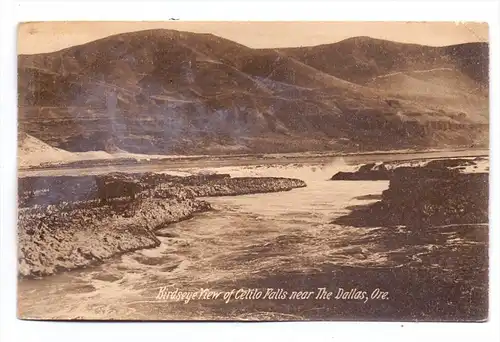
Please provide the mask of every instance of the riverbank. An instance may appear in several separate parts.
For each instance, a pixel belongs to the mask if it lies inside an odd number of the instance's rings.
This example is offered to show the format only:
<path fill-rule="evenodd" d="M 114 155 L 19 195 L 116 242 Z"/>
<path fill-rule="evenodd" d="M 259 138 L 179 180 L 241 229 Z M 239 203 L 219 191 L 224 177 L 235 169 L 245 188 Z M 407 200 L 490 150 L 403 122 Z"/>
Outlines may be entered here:
<path fill-rule="evenodd" d="M 141 190 L 133 200 L 120 195 L 120 191 L 126 192 L 118 180 L 115 191 L 119 191 L 117 197 L 103 204 L 99 196 L 95 177 L 90 176 L 78 177 L 33 177 L 20 179 L 19 188 L 18 241 L 19 265 L 19 274 L 24 277 L 32 277 L 50 275 L 58 272 L 97 264 L 116 255 L 144 248 L 158 247 L 160 242 L 153 232 L 172 223 L 187 219 L 198 213 L 211 210 L 210 203 L 196 198 L 202 196 L 217 196 L 286 191 L 306 186 L 304 182 L 296 179 L 276 178 L 232 178 L 228 175 L 206 175 L 183 177 L 149 173 L 127 175 L 141 185 Z"/>
<path fill-rule="evenodd" d="M 142 159 L 138 162 L 115 164 L 107 160 L 95 164 L 91 161 L 74 164 L 69 163 L 49 165 L 39 168 L 19 168 L 20 177 L 33 176 L 57 176 L 70 175 L 75 176 L 99 174 L 117 171 L 130 173 L 143 172 L 163 172 L 167 170 L 182 170 L 194 168 L 202 169 L 228 167 L 228 168 L 241 167 L 264 166 L 299 164 L 322 164 L 329 163 L 335 160 L 344 160 L 349 164 L 356 165 L 375 162 L 382 160 L 393 160 L 397 161 L 406 160 L 438 158 L 452 158 L 468 156 L 473 157 L 489 155 L 489 150 L 485 149 L 473 150 L 469 149 L 456 150 L 397 151 L 390 152 L 356 153 L 296 153 L 245 155 L 199 156 L 168 156 L 161 158 Z"/>

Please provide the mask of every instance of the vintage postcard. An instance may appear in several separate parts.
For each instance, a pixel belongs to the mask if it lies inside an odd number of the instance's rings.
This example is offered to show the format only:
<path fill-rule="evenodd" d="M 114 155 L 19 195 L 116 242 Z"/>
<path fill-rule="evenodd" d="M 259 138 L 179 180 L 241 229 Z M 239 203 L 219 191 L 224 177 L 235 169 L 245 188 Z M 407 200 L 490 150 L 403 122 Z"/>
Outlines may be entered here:
<path fill-rule="evenodd" d="M 488 320 L 489 57 L 488 24 L 471 22 L 191 22 L 172 20 L 164 22 L 26 22 L 18 27 L 18 317 L 26 319 L 61 320 L 248 321 L 441 321 L 482 322 Z"/>

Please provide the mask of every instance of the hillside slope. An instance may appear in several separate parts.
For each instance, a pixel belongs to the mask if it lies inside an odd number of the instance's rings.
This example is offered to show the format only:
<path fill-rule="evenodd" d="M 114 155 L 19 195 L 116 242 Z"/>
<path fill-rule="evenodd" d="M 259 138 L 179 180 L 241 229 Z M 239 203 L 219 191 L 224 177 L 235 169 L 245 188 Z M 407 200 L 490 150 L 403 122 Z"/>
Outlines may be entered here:
<path fill-rule="evenodd" d="M 412 44 L 400 43 L 367 37 L 354 37 L 335 43 L 316 46 L 279 49 L 285 54 L 291 56 L 319 70 L 346 80 L 361 84 L 378 76 L 396 72 L 400 72 L 441 68 L 455 68 L 472 79 L 484 84 L 488 83 L 488 67 L 489 59 L 487 43 L 471 43 L 440 47 L 435 47 Z"/>
<path fill-rule="evenodd" d="M 387 93 L 395 97 L 407 98 L 417 102 L 426 103 L 464 113 L 472 120 L 483 123 L 487 123 L 488 111 L 487 107 L 489 59 L 487 43 L 471 43 L 442 47 L 433 47 L 399 43 L 366 37 L 354 37 L 337 43 L 308 47 L 281 49 L 281 52 L 317 69 L 334 76 Z"/>
<path fill-rule="evenodd" d="M 53 146 L 74 152 L 102 150 L 110 152 L 121 150 L 136 153 L 163 154 L 269 152 L 320 150 L 359 151 L 378 149 L 442 147 L 455 146 L 484 146 L 487 141 L 488 115 L 487 58 L 488 46 L 481 43 L 439 48 L 396 43 L 361 37 L 323 46 L 286 49 L 253 49 L 213 35 L 163 30 L 150 30 L 117 35 L 52 53 L 18 56 L 19 121 L 21 130 Z"/>

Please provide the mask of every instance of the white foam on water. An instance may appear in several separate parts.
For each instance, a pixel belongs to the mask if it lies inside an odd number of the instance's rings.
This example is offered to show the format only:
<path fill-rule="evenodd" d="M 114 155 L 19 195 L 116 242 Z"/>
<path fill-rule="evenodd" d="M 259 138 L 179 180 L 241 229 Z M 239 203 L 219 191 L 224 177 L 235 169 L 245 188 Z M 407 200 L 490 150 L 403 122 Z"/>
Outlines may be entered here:
<path fill-rule="evenodd" d="M 235 177 L 283 177 L 298 178 L 306 181 L 307 187 L 285 192 L 209 198 L 215 210 L 198 215 L 193 219 L 170 225 L 162 230 L 173 233 L 168 237 L 159 237 L 162 244 L 156 248 L 138 251 L 107 261 L 102 265 L 90 269 L 74 271 L 67 275 L 59 275 L 33 282 L 21 289 L 26 306 L 33 314 L 51 312 L 56 317 L 83 315 L 87 318 L 130 318 L 167 319 L 164 312 L 160 318 L 156 306 L 129 304 L 135 302 L 154 299 L 154 290 L 161 286 L 183 289 L 193 289 L 227 283 L 238 284 L 247 280 L 287 272 L 318 272 L 326 265 L 361 267 L 400 266 L 405 263 L 422 263 L 425 256 L 437 250 L 433 244 L 387 247 L 382 242 L 382 227 L 360 228 L 331 224 L 335 218 L 348 214 L 351 206 L 370 203 L 376 200 L 359 200 L 360 196 L 382 193 L 388 186 L 388 181 L 328 181 L 336 172 L 357 170 L 358 165 L 349 165 L 341 158 L 333 158 L 329 163 L 310 165 L 279 165 L 210 168 L 209 172 L 228 173 Z M 167 314 L 178 319 L 188 318 L 193 319 L 196 313 L 172 311 Z M 77 294 L 73 284 L 90 285 L 92 290 Z M 43 300 L 36 303 L 29 291 L 37 291 L 44 294 Z M 391 228 L 394 233 L 405 234 L 408 230 L 403 226 Z M 454 236 L 449 236 L 448 244 L 459 244 L 464 242 Z M 274 313 L 255 313 L 245 318 L 266 317 Z M 212 313 L 197 311 L 200 318 L 208 319 Z M 201 170 L 192 168 L 185 173 L 195 173 Z M 391 257 L 397 254 L 404 256 L 399 259 Z M 58 290 L 53 289 L 58 284 Z"/>

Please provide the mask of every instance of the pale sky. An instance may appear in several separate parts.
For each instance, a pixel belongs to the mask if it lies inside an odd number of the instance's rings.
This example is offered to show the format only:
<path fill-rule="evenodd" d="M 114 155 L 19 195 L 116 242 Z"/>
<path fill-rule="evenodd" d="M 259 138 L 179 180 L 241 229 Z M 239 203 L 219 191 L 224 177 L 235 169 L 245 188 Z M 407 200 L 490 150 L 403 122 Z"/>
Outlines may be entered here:
<path fill-rule="evenodd" d="M 18 53 L 26 54 L 56 51 L 71 46 L 81 44 L 111 35 L 126 32 L 162 28 L 201 33 L 211 33 L 253 48 L 262 48 L 308 46 L 331 43 L 355 36 L 367 36 L 401 42 L 435 46 L 449 45 L 467 42 L 488 41 L 488 27 L 487 23 L 468 22 L 464 23 L 446 22 L 249 22 L 203 22 L 170 21 L 166 22 L 33 22 L 21 24 L 18 29 Z"/>

